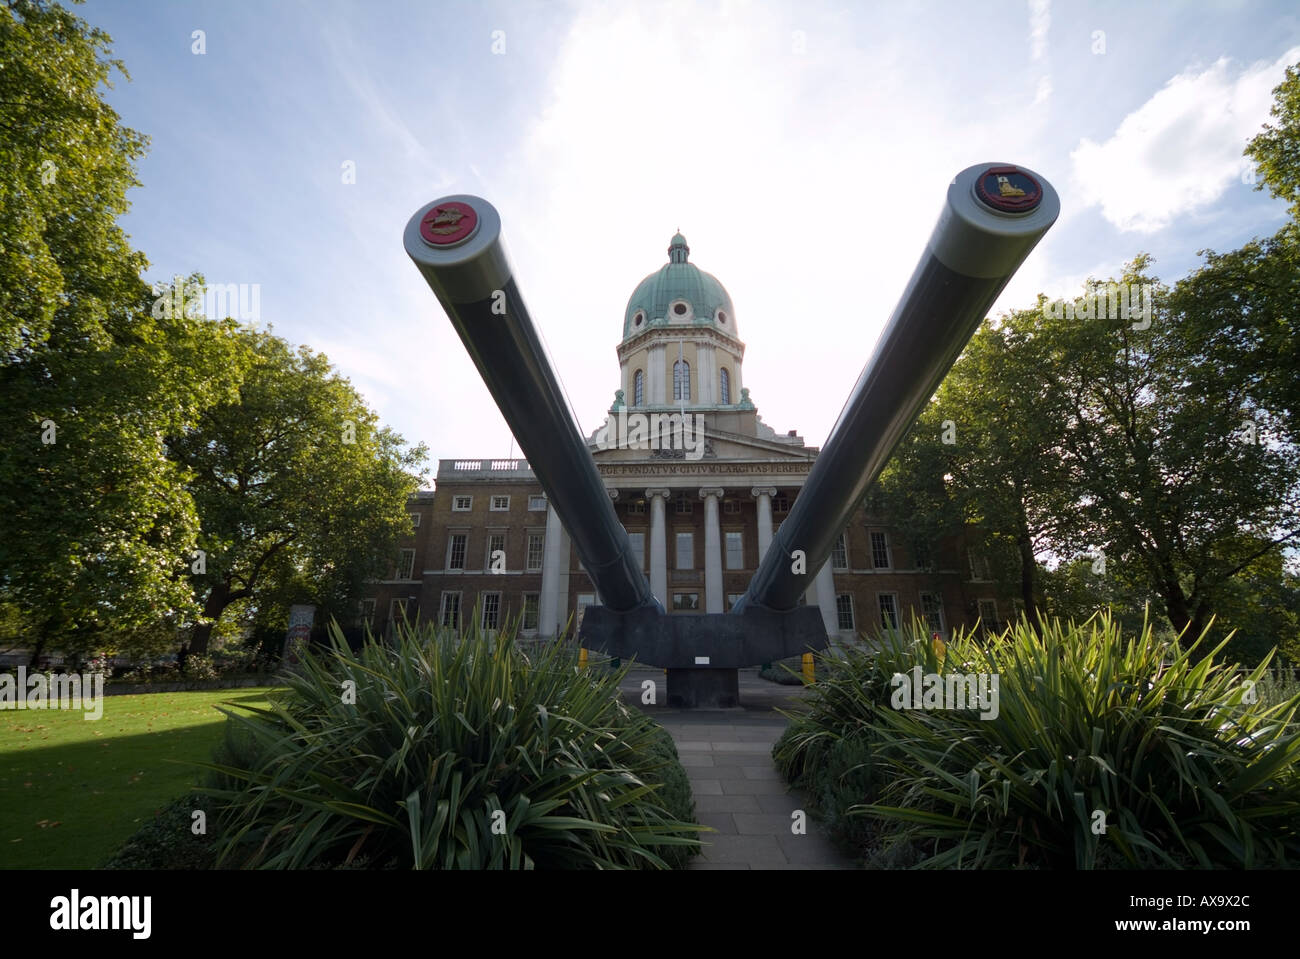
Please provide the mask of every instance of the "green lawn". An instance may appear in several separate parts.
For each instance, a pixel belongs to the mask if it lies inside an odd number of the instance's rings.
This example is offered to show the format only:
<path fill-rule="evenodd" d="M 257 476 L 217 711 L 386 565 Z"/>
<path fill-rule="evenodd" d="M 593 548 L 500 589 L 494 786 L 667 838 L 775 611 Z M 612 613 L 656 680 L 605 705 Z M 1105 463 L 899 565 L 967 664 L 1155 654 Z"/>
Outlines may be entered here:
<path fill-rule="evenodd" d="M 221 704 L 266 705 L 269 688 L 232 689 L 104 697 L 102 719 L 88 722 L 80 710 L 0 711 L 0 868 L 91 868 L 101 865 L 143 822 L 171 800 L 185 794 L 201 772 L 187 762 L 209 760 L 213 746 L 220 740 L 225 717 L 213 707 Z"/>

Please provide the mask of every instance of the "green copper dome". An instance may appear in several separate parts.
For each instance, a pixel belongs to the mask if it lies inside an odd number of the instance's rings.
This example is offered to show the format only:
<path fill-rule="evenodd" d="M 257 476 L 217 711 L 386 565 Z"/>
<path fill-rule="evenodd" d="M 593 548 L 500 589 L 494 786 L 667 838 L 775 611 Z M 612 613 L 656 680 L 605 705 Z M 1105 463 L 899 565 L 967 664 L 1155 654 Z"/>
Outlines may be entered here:
<path fill-rule="evenodd" d="M 728 293 L 715 277 L 688 262 L 689 248 L 684 237 L 678 233 L 673 236 L 668 249 L 669 262 L 642 280 L 629 299 L 625 314 L 623 339 L 627 339 L 651 327 L 682 326 L 692 327 L 709 326 L 736 338 L 734 310 Z"/>

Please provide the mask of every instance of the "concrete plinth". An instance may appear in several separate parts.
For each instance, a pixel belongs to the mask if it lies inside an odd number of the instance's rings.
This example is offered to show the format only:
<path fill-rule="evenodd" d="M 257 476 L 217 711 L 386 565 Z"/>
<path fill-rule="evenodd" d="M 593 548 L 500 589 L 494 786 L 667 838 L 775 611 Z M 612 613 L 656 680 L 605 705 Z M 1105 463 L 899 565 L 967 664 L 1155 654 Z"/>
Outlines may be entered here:
<path fill-rule="evenodd" d="M 667 673 L 667 705 L 671 708 L 704 709 L 726 709 L 739 707 L 738 669 L 725 668 L 668 668 Z"/>

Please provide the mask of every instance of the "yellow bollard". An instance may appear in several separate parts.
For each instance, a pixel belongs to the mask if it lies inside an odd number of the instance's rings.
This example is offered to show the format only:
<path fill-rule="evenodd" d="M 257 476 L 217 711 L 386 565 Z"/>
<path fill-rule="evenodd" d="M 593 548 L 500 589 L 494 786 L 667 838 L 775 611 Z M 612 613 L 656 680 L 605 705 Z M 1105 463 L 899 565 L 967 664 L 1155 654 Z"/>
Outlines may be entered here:
<path fill-rule="evenodd" d="M 580 648 L 579 661 L 579 668 L 586 668 L 588 659 L 588 650 L 585 648 Z"/>
<path fill-rule="evenodd" d="M 802 656 L 802 678 L 806 684 L 812 684 L 815 680 L 815 675 L 814 658 L 812 653 L 804 653 Z"/>

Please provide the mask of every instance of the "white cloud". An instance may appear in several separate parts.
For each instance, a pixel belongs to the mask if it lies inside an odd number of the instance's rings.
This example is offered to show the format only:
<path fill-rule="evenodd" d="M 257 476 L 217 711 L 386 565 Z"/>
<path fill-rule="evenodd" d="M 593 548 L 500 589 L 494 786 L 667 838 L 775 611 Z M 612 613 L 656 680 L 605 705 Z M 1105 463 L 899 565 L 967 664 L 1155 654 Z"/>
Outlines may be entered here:
<path fill-rule="evenodd" d="M 1084 137 L 1071 155 L 1077 197 L 1086 204 L 1100 204 L 1102 216 L 1120 230 L 1149 234 L 1161 230 L 1182 215 L 1202 209 L 1219 199 L 1234 183 L 1240 183 L 1247 163 L 1241 151 L 1269 117 L 1273 88 L 1282 80 L 1285 67 L 1300 58 L 1300 46 L 1270 63 L 1260 62 L 1238 71 L 1225 56 L 1200 73 L 1190 69 L 1168 81 L 1162 89 L 1121 121 L 1112 137 L 1100 144 Z"/>
<path fill-rule="evenodd" d="M 1030 24 L 1031 58 L 1036 61 L 1042 59 L 1046 53 L 1047 43 L 1047 37 L 1051 22 L 1050 9 L 1050 0 L 1029 0 Z"/>
<path fill-rule="evenodd" d="M 1032 139 L 1046 117 L 1023 115 L 1033 90 L 1019 92 L 1018 109 L 971 111 L 969 102 L 1006 94 L 994 77 L 955 101 L 943 75 L 918 75 L 909 38 L 853 35 L 831 16 L 800 9 L 796 20 L 757 4 L 719 13 L 684 4 L 646 16 L 636 8 L 618 6 L 584 9 L 556 53 L 546 109 L 530 131 L 517 168 L 527 170 L 533 188 L 515 192 L 501 210 L 521 284 L 587 432 L 597 423 L 619 384 L 615 352 L 627 297 L 641 277 L 664 263 L 671 231 L 680 227 L 692 247 L 691 261 L 720 278 L 734 298 L 739 334 L 749 344 L 743 378 L 766 421 L 780 431 L 796 427 L 811 443 L 820 444 L 922 253 L 953 174 L 976 160 L 1001 160 Z M 804 33 L 807 53 L 799 56 L 791 42 L 796 28 Z"/>

